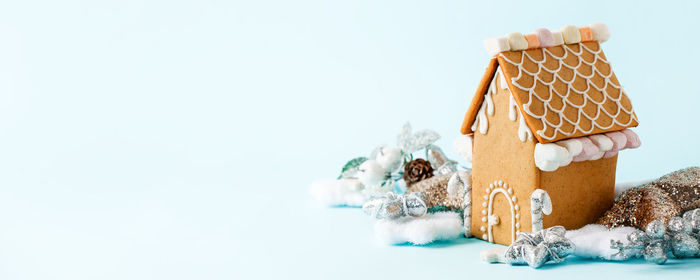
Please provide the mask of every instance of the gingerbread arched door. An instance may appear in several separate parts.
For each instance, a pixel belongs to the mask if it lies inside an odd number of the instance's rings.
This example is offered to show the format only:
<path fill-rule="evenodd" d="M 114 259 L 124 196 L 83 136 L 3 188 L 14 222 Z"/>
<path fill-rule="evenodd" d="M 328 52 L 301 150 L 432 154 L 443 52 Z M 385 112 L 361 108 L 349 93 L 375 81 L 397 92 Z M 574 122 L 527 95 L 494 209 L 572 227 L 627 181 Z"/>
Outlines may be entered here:
<path fill-rule="evenodd" d="M 494 242 L 502 244 L 509 244 L 515 241 L 517 229 L 519 226 L 519 207 L 517 204 L 517 199 L 513 194 L 513 189 L 506 183 L 502 181 L 496 181 L 488 185 L 490 186 L 487 189 L 487 198 L 488 198 L 486 210 L 487 237 L 489 242 Z"/>

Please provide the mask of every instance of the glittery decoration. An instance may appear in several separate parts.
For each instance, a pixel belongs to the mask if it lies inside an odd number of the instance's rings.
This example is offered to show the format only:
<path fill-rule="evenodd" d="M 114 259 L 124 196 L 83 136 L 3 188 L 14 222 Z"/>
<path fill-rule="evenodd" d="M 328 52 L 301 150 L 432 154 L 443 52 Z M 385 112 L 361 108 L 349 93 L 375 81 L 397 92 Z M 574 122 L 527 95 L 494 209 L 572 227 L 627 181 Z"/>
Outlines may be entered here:
<path fill-rule="evenodd" d="M 426 148 L 428 160 L 435 169 L 437 174 L 451 174 L 457 171 L 457 162 L 452 160 L 448 159 L 442 149 L 434 145 L 430 145 Z"/>
<path fill-rule="evenodd" d="M 682 211 L 686 211 L 698 208 L 700 208 L 700 167 L 690 167 L 685 169 L 679 170 L 664 176 L 649 184 L 659 188 L 666 192 L 674 202 L 678 203 Z"/>
<path fill-rule="evenodd" d="M 679 216 L 682 212 L 700 207 L 700 168 L 696 167 L 685 168 L 664 176 L 648 184 L 633 188 L 624 192 L 616 199 L 616 203 L 596 222 L 609 227 L 630 226 L 645 229 L 648 223 L 654 220 L 660 220 L 666 224 L 673 216 Z"/>
<path fill-rule="evenodd" d="M 397 144 L 400 149 L 406 154 L 410 154 L 414 152 L 425 148 L 432 144 L 440 138 L 439 134 L 434 131 L 430 130 L 422 130 L 412 133 L 412 129 L 410 123 L 406 123 L 397 137 Z"/>
<path fill-rule="evenodd" d="M 526 264 L 534 268 L 540 267 L 549 261 L 556 263 L 562 262 L 565 257 L 573 253 L 575 249 L 575 244 L 565 237 L 566 230 L 561 225 L 530 233 L 522 232 L 518 233 L 517 239 L 506 249 L 504 259 L 507 264 Z"/>
<path fill-rule="evenodd" d="M 646 228 L 649 223 L 655 220 L 659 220 L 666 222 L 675 216 L 679 216 L 681 212 L 680 206 L 663 190 L 654 186 L 647 185 L 631 189 L 621 194 L 611 209 L 606 212 L 597 222 L 608 227 L 629 226 L 641 229 Z"/>
<path fill-rule="evenodd" d="M 447 192 L 449 197 L 463 197 L 462 205 L 461 207 L 463 210 L 463 217 L 464 233 L 466 237 L 471 237 L 471 207 L 472 203 L 471 198 L 471 169 L 465 171 L 459 171 L 452 174 L 448 181 L 447 188 Z"/>
<path fill-rule="evenodd" d="M 626 245 L 619 241 L 611 240 L 611 248 L 618 250 L 618 255 L 625 259 L 636 257 L 644 257 L 648 262 L 652 262 L 658 264 L 664 264 L 670 258 L 685 258 L 700 257 L 700 209 L 694 209 L 683 214 L 683 217 L 674 217 L 669 219 L 667 227 L 662 220 L 656 220 L 648 223 L 644 231 L 639 231 L 631 233 L 627 236 L 629 243 Z"/>
<path fill-rule="evenodd" d="M 424 200 L 425 199 L 425 195 L 421 193 L 401 194 L 396 194 L 392 192 L 389 192 L 381 196 L 377 197 L 371 199 L 363 205 L 363 212 L 370 215 L 375 218 L 380 219 L 395 219 L 408 216 L 417 217 L 425 215 L 428 208 Z"/>
<path fill-rule="evenodd" d="M 426 203 L 429 209 L 436 206 L 445 206 L 446 210 L 458 210 L 462 209 L 463 197 L 461 196 L 450 196 L 447 191 L 447 185 L 452 174 L 439 174 L 429 178 L 418 182 L 412 185 L 407 189 L 406 193 L 422 193 L 426 195 Z"/>

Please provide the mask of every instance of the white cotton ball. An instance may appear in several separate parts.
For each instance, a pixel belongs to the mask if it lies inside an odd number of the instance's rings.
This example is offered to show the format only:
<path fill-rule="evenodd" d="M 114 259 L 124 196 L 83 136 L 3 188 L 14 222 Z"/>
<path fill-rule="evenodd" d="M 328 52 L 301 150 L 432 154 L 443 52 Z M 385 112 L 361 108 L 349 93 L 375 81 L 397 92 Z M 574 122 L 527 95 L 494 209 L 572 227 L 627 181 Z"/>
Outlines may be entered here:
<path fill-rule="evenodd" d="M 462 156 L 466 161 L 471 162 L 472 162 L 473 139 L 471 135 L 464 135 L 456 138 L 453 144 L 454 148 L 458 155 Z"/>
<path fill-rule="evenodd" d="M 463 234 L 463 218 L 459 213 L 453 212 L 438 212 L 424 215 L 420 217 L 392 220 L 386 219 L 380 219 L 375 222 L 374 232 L 377 240 L 385 244 L 400 244 L 408 242 L 417 245 L 422 245 L 441 240 L 448 240 L 461 238 Z"/>
<path fill-rule="evenodd" d="M 363 189 L 363 185 L 362 184 L 359 180 L 355 179 L 350 179 L 344 178 L 339 180 L 339 183 L 342 189 L 346 191 L 358 191 Z"/>
<path fill-rule="evenodd" d="M 361 183 L 366 186 L 372 186 L 380 184 L 384 180 L 386 171 L 377 161 L 373 160 L 367 160 L 360 165 L 358 169 L 358 178 Z"/>
<path fill-rule="evenodd" d="M 394 170 L 401 163 L 402 157 L 401 150 L 397 148 L 393 147 L 389 147 L 385 146 L 380 148 L 376 156 L 376 160 L 378 164 L 388 171 Z"/>
<path fill-rule="evenodd" d="M 625 258 L 618 254 L 618 250 L 611 248 L 610 243 L 611 240 L 621 241 L 624 245 L 629 245 L 629 241 L 626 237 L 631 233 L 639 231 L 632 227 L 618 227 L 611 229 L 601 225 L 593 224 L 589 224 L 577 230 L 571 230 L 567 231 L 565 236 L 573 242 L 575 246 L 574 256 L 585 258 L 613 260 L 624 260 Z"/>
<path fill-rule="evenodd" d="M 333 179 L 331 180 L 318 180 L 313 182 L 309 190 L 310 194 L 320 203 L 330 206 L 341 206 L 345 205 L 350 206 L 361 206 L 370 196 L 361 191 L 362 187 L 361 183 L 355 179 L 343 179 L 337 180 Z"/>

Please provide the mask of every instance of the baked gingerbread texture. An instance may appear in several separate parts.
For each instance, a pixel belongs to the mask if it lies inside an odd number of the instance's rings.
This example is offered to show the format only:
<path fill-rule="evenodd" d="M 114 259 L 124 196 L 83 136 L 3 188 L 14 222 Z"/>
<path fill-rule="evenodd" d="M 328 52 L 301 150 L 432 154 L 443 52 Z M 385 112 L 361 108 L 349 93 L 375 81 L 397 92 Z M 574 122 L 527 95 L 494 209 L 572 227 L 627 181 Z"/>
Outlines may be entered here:
<path fill-rule="evenodd" d="M 461 130 L 472 144 L 472 212 L 470 224 L 471 234 L 486 241 L 507 245 L 514 241 L 518 232 L 531 232 L 533 225 L 530 197 L 536 189 L 545 190 L 551 201 L 551 213 L 545 212 L 542 224 L 545 228 L 560 225 L 568 229 L 575 229 L 594 222 L 613 205 L 616 167 L 618 152 L 625 149 L 639 147 L 640 141 L 636 134 L 627 128 L 638 126 L 638 121 L 630 100 L 622 88 L 599 44 L 610 36 L 605 25 L 595 24 L 588 27 L 577 28 L 570 26 L 555 32 L 539 28 L 534 34 L 526 35 L 511 33 L 504 37 L 488 39 L 485 43 L 488 53 L 494 56 L 490 61 L 466 113 Z"/>
<path fill-rule="evenodd" d="M 621 194 L 612 208 L 599 219 L 598 223 L 609 227 L 628 226 L 644 229 L 650 221 L 660 220 L 666 223 L 672 218 L 678 216 L 687 211 L 700 208 L 700 167 L 690 167 L 666 175 L 648 184 L 636 187 Z"/>

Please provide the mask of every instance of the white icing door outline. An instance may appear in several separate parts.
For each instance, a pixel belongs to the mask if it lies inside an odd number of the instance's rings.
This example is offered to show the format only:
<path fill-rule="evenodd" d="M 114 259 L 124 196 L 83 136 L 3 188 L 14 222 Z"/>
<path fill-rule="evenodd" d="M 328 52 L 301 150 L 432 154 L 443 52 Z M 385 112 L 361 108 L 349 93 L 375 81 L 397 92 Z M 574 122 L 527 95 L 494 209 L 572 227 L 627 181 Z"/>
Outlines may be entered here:
<path fill-rule="evenodd" d="M 510 206 L 511 214 L 511 223 L 512 239 L 511 243 L 515 241 L 515 210 L 514 208 L 515 206 L 511 197 L 505 189 L 501 188 L 495 188 L 490 192 L 488 204 L 487 217 L 492 217 L 493 213 L 493 199 L 497 193 L 502 193 L 506 198 Z M 493 225 L 489 222 L 487 226 L 488 241 L 493 243 L 493 235 L 492 231 Z"/>

